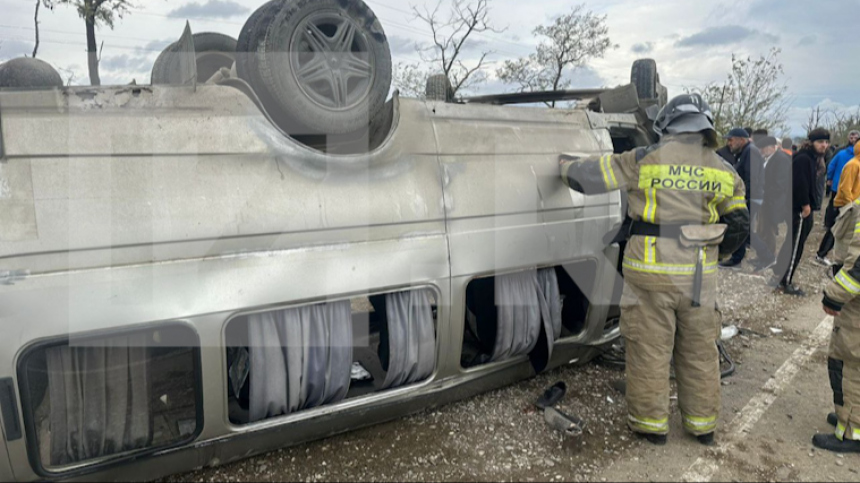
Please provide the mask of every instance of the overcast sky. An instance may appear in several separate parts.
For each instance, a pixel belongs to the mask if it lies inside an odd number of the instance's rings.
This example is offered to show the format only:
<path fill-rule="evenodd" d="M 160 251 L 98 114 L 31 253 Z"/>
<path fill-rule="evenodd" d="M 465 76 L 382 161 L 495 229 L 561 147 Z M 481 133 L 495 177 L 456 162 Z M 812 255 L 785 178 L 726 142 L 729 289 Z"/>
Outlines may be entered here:
<path fill-rule="evenodd" d="M 610 38 L 619 47 L 573 75 L 576 87 L 613 86 L 629 82 L 630 67 L 634 59 L 648 57 L 656 59 L 663 83 L 669 87 L 671 96 L 686 88 L 724 79 L 731 66 L 731 54 L 760 56 L 775 46 L 781 48 L 789 94 L 792 98 L 791 125 L 795 135 L 803 134 L 801 127 L 812 106 L 856 109 L 860 101 L 860 62 L 857 26 L 860 0 L 730 0 L 709 2 L 681 0 L 543 0 L 526 2 L 519 0 L 490 0 L 494 24 L 508 29 L 502 34 L 487 34 L 476 37 L 476 49 L 493 49 L 496 63 L 529 54 L 536 41 L 531 33 L 535 26 L 547 23 L 580 2 L 595 12 L 607 15 Z M 117 23 L 114 31 L 102 27 L 98 33 L 99 42 L 105 41 L 101 70 L 103 83 L 148 82 L 153 60 L 162 48 L 178 38 L 187 18 L 194 32 L 217 31 L 236 37 L 247 17 L 264 2 L 260 0 L 135 0 L 136 9 Z M 52 11 L 42 11 L 40 58 L 77 74 L 77 83 L 87 83 L 84 26 L 73 9 L 61 6 Z M 430 40 L 426 26 L 410 17 L 408 0 L 365 0 L 381 20 L 390 39 L 395 62 L 417 60 L 413 46 Z M 0 60 L 33 53 L 33 0 L 0 0 Z M 492 81 L 482 88 L 482 93 L 504 91 L 506 87 Z M 421 6 L 425 0 L 412 0 Z"/>

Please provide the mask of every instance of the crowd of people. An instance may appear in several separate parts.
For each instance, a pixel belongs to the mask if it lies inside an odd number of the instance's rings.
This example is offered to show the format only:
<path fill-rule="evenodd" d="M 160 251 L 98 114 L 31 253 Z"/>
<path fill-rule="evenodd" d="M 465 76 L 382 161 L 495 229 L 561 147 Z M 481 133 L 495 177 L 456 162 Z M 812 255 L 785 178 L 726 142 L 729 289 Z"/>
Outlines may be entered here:
<path fill-rule="evenodd" d="M 843 260 L 837 255 L 833 262 L 828 257 L 837 243 L 832 231 L 842 208 L 860 199 L 860 153 L 854 151 L 860 139 L 860 131 L 851 131 L 842 146 L 837 147 L 826 129 L 818 128 L 811 131 L 802 145 L 798 147 L 788 138 L 779 140 L 764 130 L 753 130 L 749 128 L 734 128 L 725 137 L 726 145 L 716 152 L 736 170 L 746 186 L 746 202 L 751 216 L 750 235 L 746 243 L 733 254 L 731 258 L 720 263 L 720 268 L 740 270 L 750 248 L 754 249 L 757 257 L 750 262 L 755 273 L 763 273 L 770 268 L 774 275 L 769 283 L 788 295 L 805 296 L 805 292 L 793 283 L 796 271 L 803 258 L 806 242 L 814 226 L 816 212 L 824 211 L 824 227 L 826 231 L 814 261 L 821 265 L 832 267 L 834 276 L 840 271 Z M 781 247 L 777 248 L 779 228 L 786 225 L 786 237 Z"/>

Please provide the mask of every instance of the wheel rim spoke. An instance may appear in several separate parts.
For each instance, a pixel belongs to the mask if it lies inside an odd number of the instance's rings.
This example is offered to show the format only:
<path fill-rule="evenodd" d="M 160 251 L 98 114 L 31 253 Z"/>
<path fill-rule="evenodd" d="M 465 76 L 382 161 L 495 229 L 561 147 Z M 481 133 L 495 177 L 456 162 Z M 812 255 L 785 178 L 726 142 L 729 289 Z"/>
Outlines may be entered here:
<path fill-rule="evenodd" d="M 307 23 L 307 31 L 305 37 L 314 51 L 322 53 L 331 51 L 330 44 L 330 40 L 317 26 L 312 23 Z"/>
<path fill-rule="evenodd" d="M 349 21 L 345 21 L 339 25 L 337 32 L 332 40 L 332 50 L 335 52 L 339 52 L 343 53 L 347 52 L 351 52 L 351 48 L 354 41 L 356 30 L 355 26 Z"/>
<path fill-rule="evenodd" d="M 334 102 L 337 107 L 344 107 L 348 98 L 347 81 L 346 77 L 342 75 L 332 75 L 332 87 Z"/>
<path fill-rule="evenodd" d="M 328 77 L 329 72 L 329 68 L 325 60 L 325 56 L 321 54 L 315 54 L 312 59 L 301 67 L 297 74 L 300 79 L 308 83 L 324 80 Z"/>
<path fill-rule="evenodd" d="M 372 68 L 369 62 L 353 54 L 348 54 L 344 56 L 344 66 L 343 70 L 346 77 L 354 77 L 364 79 L 370 78 L 372 74 Z"/>

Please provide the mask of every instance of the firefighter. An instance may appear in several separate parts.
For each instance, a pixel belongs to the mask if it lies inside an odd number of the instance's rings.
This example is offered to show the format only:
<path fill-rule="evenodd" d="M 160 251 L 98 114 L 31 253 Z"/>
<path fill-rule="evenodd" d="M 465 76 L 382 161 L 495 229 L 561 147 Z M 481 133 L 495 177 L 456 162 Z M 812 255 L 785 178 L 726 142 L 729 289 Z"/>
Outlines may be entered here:
<path fill-rule="evenodd" d="M 718 349 L 715 343 L 719 338 L 721 322 L 716 304 L 718 259 L 731 255 L 749 236 L 749 213 L 745 200 L 745 186 L 733 168 L 715 153 L 717 138 L 709 105 L 697 94 L 677 96 L 663 108 L 654 123 L 654 129 L 661 137 L 659 144 L 619 154 L 583 159 L 562 155 L 559 162 L 563 181 L 570 189 L 589 195 L 621 190 L 629 194 L 628 213 L 633 220 L 623 262 L 625 285 L 622 300 L 621 329 L 626 349 L 628 425 L 633 432 L 657 445 L 666 444 L 669 427 L 669 362 L 673 358 L 684 428 L 706 445 L 713 445 L 720 404 L 720 373 Z"/>
<path fill-rule="evenodd" d="M 844 266 L 825 290 L 823 302 L 825 313 L 835 317 L 833 332 L 830 343 L 828 367 L 836 412 L 828 415 L 827 421 L 836 427 L 835 434 L 816 434 L 813 439 L 813 445 L 819 448 L 840 453 L 860 453 L 860 296 L 860 224 L 860 210 L 854 209 L 844 215 L 852 217 L 842 222 L 848 223 L 847 228 L 853 232 Z M 860 147 L 855 147 L 856 159 L 860 159 Z M 844 182 L 840 186 L 840 194 L 843 186 Z"/>

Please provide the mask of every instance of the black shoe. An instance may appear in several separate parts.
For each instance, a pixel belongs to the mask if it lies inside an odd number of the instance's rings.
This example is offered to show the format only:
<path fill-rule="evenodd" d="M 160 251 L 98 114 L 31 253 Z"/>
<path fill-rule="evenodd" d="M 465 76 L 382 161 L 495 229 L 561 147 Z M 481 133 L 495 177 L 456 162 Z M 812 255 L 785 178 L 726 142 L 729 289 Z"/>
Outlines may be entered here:
<path fill-rule="evenodd" d="M 804 291 L 800 289 L 793 285 L 790 284 L 782 286 L 783 293 L 786 295 L 801 297 L 805 297 L 808 295 Z"/>
<path fill-rule="evenodd" d="M 838 418 L 836 413 L 829 413 L 827 416 L 827 423 L 832 426 L 836 427 L 838 424 Z"/>
<path fill-rule="evenodd" d="M 711 447 L 715 445 L 715 435 L 714 432 L 703 435 L 696 436 L 700 444 Z"/>
<path fill-rule="evenodd" d="M 654 445 L 659 446 L 665 446 L 667 443 L 667 435 L 663 434 L 663 435 L 658 434 L 642 433 L 635 433 L 638 438 L 643 439 Z"/>
<path fill-rule="evenodd" d="M 720 268 L 725 269 L 736 270 L 740 270 L 741 268 L 742 261 L 726 260 L 727 261 L 720 262 L 719 265 Z"/>
<path fill-rule="evenodd" d="M 558 382 L 547 389 L 535 403 L 537 408 L 543 410 L 556 404 L 563 398 L 566 392 L 566 384 L 563 382 Z"/>
<path fill-rule="evenodd" d="M 838 453 L 860 453 L 860 441 L 844 440 L 840 441 L 834 434 L 816 434 L 813 438 L 812 442 L 815 447 L 825 450 Z"/>

